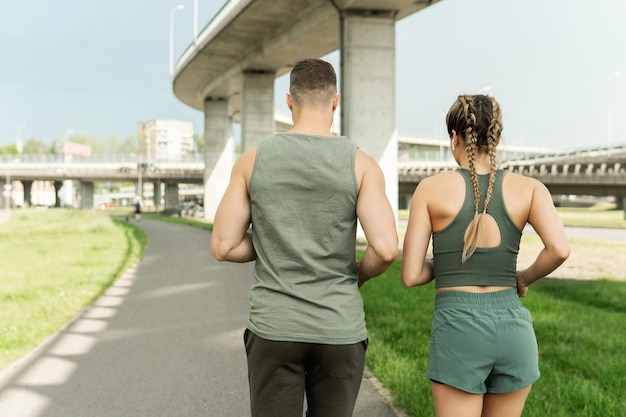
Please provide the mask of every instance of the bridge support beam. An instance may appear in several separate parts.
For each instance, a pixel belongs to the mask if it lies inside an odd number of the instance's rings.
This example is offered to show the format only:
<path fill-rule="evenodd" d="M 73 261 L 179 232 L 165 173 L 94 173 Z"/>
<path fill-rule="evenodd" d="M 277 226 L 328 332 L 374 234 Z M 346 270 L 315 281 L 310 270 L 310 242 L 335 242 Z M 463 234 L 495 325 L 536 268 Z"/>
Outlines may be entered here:
<path fill-rule="evenodd" d="M 228 184 L 231 170 L 234 160 L 234 141 L 231 134 L 231 119 L 228 113 L 228 99 L 207 99 L 204 103 L 204 193 L 203 203 L 204 207 L 204 217 L 207 221 L 212 222 L 219 204 Z"/>
<path fill-rule="evenodd" d="M 342 53 L 342 133 L 347 136 L 366 153 L 373 157 L 380 165 L 385 175 L 387 194 L 397 218 L 398 202 L 397 134 L 395 128 L 396 121 L 395 108 L 395 17 L 388 12 L 380 13 L 353 13 L 346 11 L 343 16 L 341 39 Z"/>
<path fill-rule="evenodd" d="M 241 136 L 243 149 L 246 150 L 257 145 L 260 141 L 274 135 L 274 93 L 275 73 L 271 72 L 249 71 L 245 71 L 242 76 L 241 119 Z"/>
<path fill-rule="evenodd" d="M 624 219 L 626 219 L 626 197 L 622 196 L 617 196 L 615 197 L 616 203 L 616 209 L 624 211 Z"/>
<path fill-rule="evenodd" d="M 94 183 L 87 181 L 82 181 L 80 185 L 80 209 L 94 209 Z"/>
<path fill-rule="evenodd" d="M 62 203 L 60 193 L 61 189 L 63 186 L 63 182 L 61 181 L 54 181 L 53 187 L 54 186 L 55 203 L 54 207 L 61 207 Z"/>
<path fill-rule="evenodd" d="M 7 181 L 6 179 L 2 178 L 0 178 L 0 210 L 4 210 L 7 205 L 10 207 L 12 202 L 11 201 L 12 190 L 9 190 L 5 189 L 5 186 L 10 185 L 11 181 Z"/>
<path fill-rule="evenodd" d="M 153 198 L 154 210 L 158 212 L 160 207 L 161 195 L 161 184 L 160 180 L 153 182 Z"/>
<path fill-rule="evenodd" d="M 165 188 L 165 208 L 164 208 L 167 213 L 176 213 L 179 202 L 178 185 L 177 183 L 166 183 Z"/>
<path fill-rule="evenodd" d="M 34 181 L 22 180 L 23 192 L 23 196 L 24 206 L 29 207 L 32 205 L 32 193 L 31 195 L 33 182 Z"/>

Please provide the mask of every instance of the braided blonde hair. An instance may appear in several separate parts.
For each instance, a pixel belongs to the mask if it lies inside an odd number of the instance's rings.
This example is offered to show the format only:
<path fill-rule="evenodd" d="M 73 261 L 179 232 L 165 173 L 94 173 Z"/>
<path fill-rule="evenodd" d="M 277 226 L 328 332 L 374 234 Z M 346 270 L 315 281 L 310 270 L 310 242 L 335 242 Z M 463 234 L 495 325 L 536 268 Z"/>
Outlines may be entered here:
<path fill-rule="evenodd" d="M 496 178 L 497 165 L 496 156 L 496 147 L 502 131 L 502 116 L 499 104 L 493 97 L 482 95 L 461 95 L 449 110 L 446 120 L 448 132 L 451 136 L 453 130 L 458 133 L 465 143 L 474 195 L 474 216 L 468 227 L 468 232 L 465 236 L 462 254 L 462 263 L 466 262 L 473 254 L 481 237 L 488 206 L 491 199 Z M 475 164 L 476 155 L 487 151 L 490 161 L 489 181 L 483 210 L 479 214 L 480 190 Z"/>

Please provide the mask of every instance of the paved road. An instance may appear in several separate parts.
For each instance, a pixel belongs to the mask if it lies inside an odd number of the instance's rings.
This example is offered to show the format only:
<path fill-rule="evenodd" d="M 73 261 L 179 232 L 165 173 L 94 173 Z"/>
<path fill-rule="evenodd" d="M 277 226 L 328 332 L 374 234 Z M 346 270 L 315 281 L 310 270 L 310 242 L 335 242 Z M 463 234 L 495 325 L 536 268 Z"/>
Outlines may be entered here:
<path fill-rule="evenodd" d="M 242 336 L 248 313 L 248 290 L 251 283 L 251 264 L 242 265 L 216 262 L 209 252 L 210 233 L 201 229 L 155 221 L 143 220 L 139 224 L 149 238 L 142 262 L 120 279 L 99 299 L 62 330 L 33 352 L 0 374 L 0 417 L 244 417 L 249 415 L 248 392 Z M 376 380 L 364 379 L 354 417 L 397 417 L 397 413 L 384 402 L 375 387 Z"/>

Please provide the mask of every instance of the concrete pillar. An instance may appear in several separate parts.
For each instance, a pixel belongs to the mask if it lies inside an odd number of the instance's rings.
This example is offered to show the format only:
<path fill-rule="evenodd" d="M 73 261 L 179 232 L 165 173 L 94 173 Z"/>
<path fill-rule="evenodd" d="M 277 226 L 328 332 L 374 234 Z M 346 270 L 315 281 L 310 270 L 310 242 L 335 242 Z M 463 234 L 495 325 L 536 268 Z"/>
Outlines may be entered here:
<path fill-rule="evenodd" d="M 12 191 L 6 186 L 11 184 L 11 180 L 7 182 L 7 180 L 3 178 L 0 178 L 0 210 L 4 210 L 7 206 L 7 201 L 9 207 L 11 203 L 10 198 Z"/>
<path fill-rule="evenodd" d="M 616 205 L 616 209 L 624 211 L 624 219 L 626 219 L 626 197 L 622 196 L 617 196 L 615 197 Z"/>
<path fill-rule="evenodd" d="M 165 205 L 164 210 L 169 213 L 177 211 L 178 203 L 179 205 L 178 184 L 176 183 L 165 183 Z"/>
<path fill-rule="evenodd" d="M 23 196 L 24 206 L 29 207 L 32 205 L 32 200 L 31 193 L 32 189 L 33 181 L 22 180 L 23 190 Z"/>
<path fill-rule="evenodd" d="M 54 186 L 55 203 L 54 207 L 61 207 L 61 203 L 62 203 L 60 195 L 60 191 L 63 186 L 63 182 L 61 181 L 54 181 L 53 187 Z"/>
<path fill-rule="evenodd" d="M 380 12 L 354 13 L 349 11 L 344 14 L 340 44 L 342 45 L 342 87 L 341 92 L 342 134 L 347 136 L 363 151 L 375 159 L 381 167 L 385 175 L 387 195 L 397 217 L 398 203 L 397 133 L 395 129 L 396 122 L 395 105 L 395 16 L 389 12 Z"/>
<path fill-rule="evenodd" d="M 139 180 L 139 181 L 135 183 L 135 194 L 139 200 L 143 207 L 144 195 L 144 184 L 142 180 Z"/>
<path fill-rule="evenodd" d="M 94 209 L 94 182 L 82 181 L 80 187 L 80 209 Z"/>
<path fill-rule="evenodd" d="M 275 74 L 266 72 L 257 72 L 247 71 L 243 73 L 241 92 L 242 90 L 241 103 L 241 133 L 243 150 L 246 150 L 257 145 L 260 141 L 274 135 L 274 90 Z"/>
<path fill-rule="evenodd" d="M 205 164 L 204 173 L 204 190 L 203 203 L 205 220 L 212 222 L 219 204 L 228 184 L 233 163 L 235 158 L 234 143 L 231 132 L 231 119 L 228 113 L 228 101 L 224 99 L 207 99 L 204 103 L 204 160 Z"/>
<path fill-rule="evenodd" d="M 154 210 L 158 212 L 159 210 L 161 198 L 161 184 L 160 180 L 156 180 L 158 181 L 153 182 L 153 196 Z"/>

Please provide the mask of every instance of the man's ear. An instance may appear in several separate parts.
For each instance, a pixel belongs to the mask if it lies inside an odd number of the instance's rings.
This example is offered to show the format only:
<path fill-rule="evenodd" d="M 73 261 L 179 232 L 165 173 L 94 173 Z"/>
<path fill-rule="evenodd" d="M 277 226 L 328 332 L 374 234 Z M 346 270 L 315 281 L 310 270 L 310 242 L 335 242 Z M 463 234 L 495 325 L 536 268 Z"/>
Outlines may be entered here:
<path fill-rule="evenodd" d="M 292 102 L 292 98 L 290 93 L 286 93 L 286 102 L 287 106 L 291 112 L 293 104 Z"/>
<path fill-rule="evenodd" d="M 339 94 L 335 94 L 333 101 L 332 110 L 335 111 L 338 106 L 340 100 L 340 96 Z"/>

